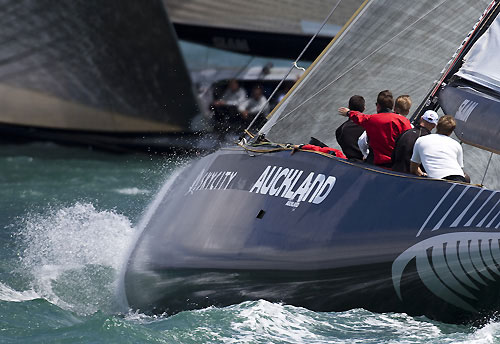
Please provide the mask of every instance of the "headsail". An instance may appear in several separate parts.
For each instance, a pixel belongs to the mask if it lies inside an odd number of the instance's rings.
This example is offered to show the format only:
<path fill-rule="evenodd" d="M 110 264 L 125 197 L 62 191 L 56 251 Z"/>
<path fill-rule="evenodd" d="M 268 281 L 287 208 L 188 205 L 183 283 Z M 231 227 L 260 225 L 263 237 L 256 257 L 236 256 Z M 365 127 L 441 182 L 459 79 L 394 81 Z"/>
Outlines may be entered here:
<path fill-rule="evenodd" d="M 461 67 L 455 75 L 449 75 L 452 82 L 439 92 L 439 102 L 444 112 L 454 116 L 457 121 L 457 128 L 455 132 L 461 141 L 500 154 L 500 60 L 497 56 L 500 52 L 500 13 L 500 3 L 496 3 L 496 8 L 492 9 L 492 17 L 490 21 L 490 25 L 480 38 L 476 41 L 467 54 Z"/>
<path fill-rule="evenodd" d="M 495 19 L 487 30 L 474 45 L 467 55 L 462 66 L 456 75 L 460 77 L 492 90 L 500 94 L 500 58 L 492 58 L 492 56 L 500 56 L 500 18 L 497 13 Z"/>

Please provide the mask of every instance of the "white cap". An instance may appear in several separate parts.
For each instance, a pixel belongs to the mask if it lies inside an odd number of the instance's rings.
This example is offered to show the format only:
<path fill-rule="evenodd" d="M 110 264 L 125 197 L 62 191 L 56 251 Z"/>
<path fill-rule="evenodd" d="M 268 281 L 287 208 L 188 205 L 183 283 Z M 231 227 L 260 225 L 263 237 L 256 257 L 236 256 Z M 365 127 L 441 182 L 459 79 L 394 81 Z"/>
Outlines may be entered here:
<path fill-rule="evenodd" d="M 429 123 L 437 125 L 438 121 L 438 115 L 435 111 L 431 110 L 427 110 L 423 115 L 422 118 Z"/>

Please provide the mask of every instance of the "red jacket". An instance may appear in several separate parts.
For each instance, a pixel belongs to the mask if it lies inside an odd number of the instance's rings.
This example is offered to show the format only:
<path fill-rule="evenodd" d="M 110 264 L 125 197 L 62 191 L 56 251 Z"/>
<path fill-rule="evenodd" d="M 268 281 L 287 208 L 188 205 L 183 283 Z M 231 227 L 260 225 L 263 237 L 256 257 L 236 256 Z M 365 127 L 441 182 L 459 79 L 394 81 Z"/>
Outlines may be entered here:
<path fill-rule="evenodd" d="M 333 155 L 340 158 L 347 159 L 347 158 L 343 153 L 342 151 L 333 148 L 327 147 L 321 147 L 313 145 L 308 144 L 300 147 L 301 149 L 306 150 L 316 151 Z"/>
<path fill-rule="evenodd" d="M 412 128 L 409 120 L 405 117 L 395 113 L 381 113 L 370 115 L 364 114 L 357 111 L 350 111 L 348 114 L 349 118 L 355 123 L 366 129 L 370 147 L 373 151 L 374 157 L 374 164 L 379 165 L 391 163 L 391 156 L 395 146 L 396 139 L 404 132 Z"/>

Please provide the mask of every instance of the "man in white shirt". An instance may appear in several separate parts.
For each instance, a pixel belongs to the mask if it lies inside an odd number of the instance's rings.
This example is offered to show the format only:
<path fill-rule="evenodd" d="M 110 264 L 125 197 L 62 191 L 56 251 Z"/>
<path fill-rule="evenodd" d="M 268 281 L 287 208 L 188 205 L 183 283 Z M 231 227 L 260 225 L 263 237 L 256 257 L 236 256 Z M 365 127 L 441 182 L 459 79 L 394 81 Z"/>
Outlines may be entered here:
<path fill-rule="evenodd" d="M 261 119 L 265 117 L 269 111 L 269 106 L 267 102 L 267 98 L 263 95 L 263 91 L 261 86 L 257 85 L 252 89 L 252 93 L 251 97 L 242 103 L 238 108 L 242 118 L 244 122 L 248 125 L 253 119 L 256 114 L 262 109 Z"/>
<path fill-rule="evenodd" d="M 421 137 L 416 140 L 411 161 L 410 172 L 418 176 L 427 176 L 431 178 L 467 182 L 466 176 L 463 170 L 463 153 L 461 145 L 456 141 L 450 137 L 456 126 L 455 118 L 448 116 L 444 116 L 439 119 L 436 129 L 436 134 L 432 134 Z M 422 164 L 426 172 L 425 174 L 418 166 Z"/>
<path fill-rule="evenodd" d="M 229 81 L 228 86 L 220 100 L 217 100 L 212 103 L 212 107 L 223 106 L 235 106 L 237 107 L 247 99 L 247 95 L 244 89 L 240 88 L 238 81 L 234 79 Z"/>
<path fill-rule="evenodd" d="M 210 105 L 214 113 L 213 117 L 215 130 L 223 135 L 230 129 L 237 131 L 241 126 L 241 117 L 238 109 L 247 99 L 247 95 L 245 90 L 241 88 L 237 80 L 234 79 L 229 81 L 228 86 L 221 99 L 215 101 Z"/>

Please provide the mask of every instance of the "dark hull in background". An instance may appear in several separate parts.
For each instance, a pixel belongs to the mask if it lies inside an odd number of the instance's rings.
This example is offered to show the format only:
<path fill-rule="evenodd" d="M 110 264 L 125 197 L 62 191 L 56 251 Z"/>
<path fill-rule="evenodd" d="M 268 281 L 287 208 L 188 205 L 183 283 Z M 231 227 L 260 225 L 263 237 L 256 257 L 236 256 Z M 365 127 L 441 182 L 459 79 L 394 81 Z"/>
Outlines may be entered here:
<path fill-rule="evenodd" d="M 179 38 L 185 40 L 239 53 L 277 58 L 290 59 L 298 57 L 311 38 L 311 35 L 305 35 L 263 32 L 211 27 L 176 23 L 174 26 Z M 332 37 L 317 37 L 311 44 L 304 54 L 302 59 L 309 60 L 313 60 L 319 55 L 332 39 Z M 279 45 L 279 49 L 275 48 Z"/>
<path fill-rule="evenodd" d="M 378 312 L 405 312 L 412 315 L 424 315 L 446 322 L 480 321 L 500 307 L 499 194 L 475 186 L 414 178 L 390 173 L 309 152 L 298 152 L 291 156 L 289 151 L 261 154 L 240 149 L 219 151 L 200 160 L 186 169 L 161 191 L 145 219 L 145 227 L 129 259 L 124 278 L 125 293 L 131 307 L 142 311 L 171 313 L 214 305 L 223 306 L 247 300 L 263 299 L 283 302 L 320 311 L 339 311 L 359 307 Z"/>
<path fill-rule="evenodd" d="M 78 143 L 81 139 L 74 132 L 94 133 L 86 137 L 91 145 L 92 137 L 111 136 L 123 136 L 141 133 L 148 135 L 175 135 L 191 132 L 190 122 L 199 112 L 189 76 L 177 44 L 177 38 L 161 0 L 141 2 L 129 0 L 94 1 L 82 0 L 68 1 L 30 0 L 12 1 L 0 0 L 0 15 L 2 19 L 2 30 L 0 34 L 0 125 L 11 134 L 18 127 L 20 137 L 29 134 L 24 128 L 33 128 L 34 139 L 52 139 L 50 133 L 56 133 L 55 140 L 61 140 L 59 133 L 68 130 L 67 143 Z M 97 147 L 103 142 L 95 141 Z"/>
<path fill-rule="evenodd" d="M 71 130 L 64 130 L 28 127 L 5 125 L 0 125 L 0 142 L 21 144 L 33 142 L 39 142 L 48 141 L 63 145 L 72 146 L 88 147 L 115 153 L 137 153 L 160 154 L 166 153 L 185 154 L 196 154 L 212 152 L 218 148 L 227 144 L 221 140 L 219 136 L 215 134 L 201 132 L 157 134 L 153 133 L 127 132 L 128 133 L 99 132 Z"/>

